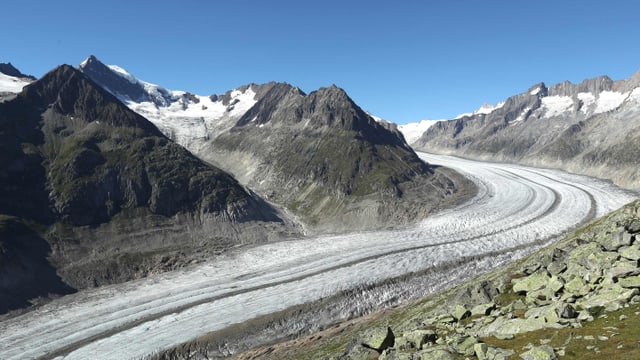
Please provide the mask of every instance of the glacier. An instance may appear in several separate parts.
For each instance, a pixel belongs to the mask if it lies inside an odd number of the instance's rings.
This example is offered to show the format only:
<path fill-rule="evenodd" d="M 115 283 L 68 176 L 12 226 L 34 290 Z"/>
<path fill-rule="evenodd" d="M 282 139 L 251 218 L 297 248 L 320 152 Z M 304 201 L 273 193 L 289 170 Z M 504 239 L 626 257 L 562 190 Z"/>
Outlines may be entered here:
<path fill-rule="evenodd" d="M 99 358 L 104 359 L 140 358 L 217 330 L 362 285 L 432 268 L 465 257 L 496 253 L 508 254 L 515 249 L 538 246 L 563 234 L 636 198 L 637 194 L 619 188 L 608 182 L 558 171 L 505 164 L 478 162 L 453 157 L 418 153 L 428 163 L 450 167 L 469 177 L 478 187 L 477 196 L 457 207 L 444 210 L 412 226 L 390 230 L 310 237 L 234 250 L 208 263 L 131 282 L 83 291 L 54 300 L 32 311 L 0 322 L 0 359 L 48 358 L 71 359 Z"/>

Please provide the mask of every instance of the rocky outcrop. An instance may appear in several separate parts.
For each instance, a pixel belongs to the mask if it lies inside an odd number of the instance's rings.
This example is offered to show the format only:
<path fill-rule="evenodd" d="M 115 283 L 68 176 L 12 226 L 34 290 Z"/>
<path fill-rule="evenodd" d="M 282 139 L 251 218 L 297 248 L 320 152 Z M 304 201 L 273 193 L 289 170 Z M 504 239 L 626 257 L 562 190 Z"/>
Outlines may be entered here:
<path fill-rule="evenodd" d="M 605 76 L 589 79 L 575 85 L 567 81 L 548 87 L 541 83 L 534 86 L 523 93 L 514 96 L 488 110 L 464 115 L 456 119 L 439 122 L 430 128 L 413 144 L 416 149 L 429 152 L 452 154 L 469 158 L 520 163 L 535 166 L 559 168 L 574 172 L 611 180 L 617 184 L 632 189 L 640 188 L 640 175 L 638 163 L 638 130 L 640 126 L 640 71 L 628 80 L 614 81 Z"/>
<path fill-rule="evenodd" d="M 183 266 L 241 244 L 260 242 L 279 237 L 281 232 L 297 231 L 287 227 L 273 208 L 241 186 L 232 176 L 196 158 L 185 149 L 169 140 L 150 122 L 130 110 L 79 71 L 69 66 L 61 66 L 29 85 L 14 99 L 0 104 L 0 218 L 10 231 L 0 237 L 0 289 L 3 294 L 15 294 L 15 299 L 0 298 L 0 313 L 33 297 L 127 280 Z M 44 279 L 53 279 L 49 287 L 43 286 Z"/>

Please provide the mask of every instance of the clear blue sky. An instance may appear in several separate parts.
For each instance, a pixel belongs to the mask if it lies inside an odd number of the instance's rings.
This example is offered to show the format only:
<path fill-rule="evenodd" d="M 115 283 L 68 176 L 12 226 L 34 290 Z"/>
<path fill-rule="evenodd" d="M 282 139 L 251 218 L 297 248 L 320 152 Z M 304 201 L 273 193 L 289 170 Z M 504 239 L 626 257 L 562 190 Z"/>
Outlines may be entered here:
<path fill-rule="evenodd" d="M 586 78 L 606 74 L 615 79 L 627 78 L 640 69 L 640 0 L 579 1 L 559 0 L 518 1 L 462 0 L 369 1 L 329 0 L 317 1 L 269 0 L 220 1 L 190 0 L 172 1 L 112 0 L 106 1 L 24 0 L 3 3 L 0 62 L 11 62 L 23 72 L 39 76 L 63 62 L 76 66 L 92 53 L 107 64 L 117 64 L 141 79 L 176 90 L 184 90 L 204 95 L 219 93 L 252 82 L 285 81 L 310 92 L 320 87 L 335 84 L 345 89 L 360 106 L 381 117 L 400 123 L 429 119 L 452 118 L 458 114 L 475 110 L 485 102 L 494 104 L 541 81 L 552 84 L 566 80 L 578 82 Z"/>

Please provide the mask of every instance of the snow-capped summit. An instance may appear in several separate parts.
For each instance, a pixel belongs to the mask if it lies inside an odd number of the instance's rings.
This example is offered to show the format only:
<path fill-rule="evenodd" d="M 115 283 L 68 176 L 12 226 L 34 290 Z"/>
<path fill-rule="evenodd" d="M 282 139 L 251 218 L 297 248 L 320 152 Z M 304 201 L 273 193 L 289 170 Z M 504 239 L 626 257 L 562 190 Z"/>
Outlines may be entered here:
<path fill-rule="evenodd" d="M 92 79 L 117 97 L 131 109 L 145 117 L 155 124 L 165 135 L 189 149 L 193 149 L 200 142 L 208 139 L 211 133 L 220 132 L 231 128 L 241 116 L 257 102 L 255 98 L 256 92 L 255 85 L 244 86 L 230 91 L 223 95 L 216 95 L 206 96 L 193 94 L 185 91 L 170 90 L 158 85 L 141 80 L 120 66 L 114 65 L 106 65 L 92 55 L 80 64 L 79 69 Z"/>
<path fill-rule="evenodd" d="M 22 91 L 23 87 L 27 85 L 36 80 L 34 76 L 26 75 L 21 72 L 10 63 L 0 63 L 0 94 L 5 93 L 13 94 L 14 93 L 18 93 Z"/>

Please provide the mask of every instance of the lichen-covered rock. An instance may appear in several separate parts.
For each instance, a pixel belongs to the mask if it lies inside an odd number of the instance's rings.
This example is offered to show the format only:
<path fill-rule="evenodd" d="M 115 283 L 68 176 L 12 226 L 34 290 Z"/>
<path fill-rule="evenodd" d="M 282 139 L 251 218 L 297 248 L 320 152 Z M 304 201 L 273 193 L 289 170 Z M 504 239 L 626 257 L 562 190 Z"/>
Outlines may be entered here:
<path fill-rule="evenodd" d="M 471 356 L 475 353 L 474 349 L 474 345 L 478 343 L 478 341 L 475 337 L 466 335 L 454 335 L 447 338 L 446 342 L 456 353 L 467 356 Z"/>
<path fill-rule="evenodd" d="M 591 312 L 595 309 L 602 308 L 609 312 L 618 310 L 622 308 L 624 304 L 628 303 L 632 297 L 638 294 L 639 290 L 637 289 L 628 289 L 623 287 L 618 283 L 611 284 L 607 287 L 601 289 L 592 295 L 578 302 L 579 306 Z"/>
<path fill-rule="evenodd" d="M 524 315 L 526 319 L 533 318 L 538 318 L 543 320 L 548 323 L 556 323 L 560 320 L 556 310 L 555 306 L 551 305 L 546 305 L 548 306 L 530 308 Z"/>
<path fill-rule="evenodd" d="M 395 343 L 395 336 L 390 327 L 378 327 L 367 330 L 364 334 L 361 335 L 360 340 L 362 346 L 378 351 L 380 353 L 388 348 L 393 347 Z"/>
<path fill-rule="evenodd" d="M 481 304 L 474 306 L 471 310 L 471 314 L 472 316 L 477 315 L 489 315 L 493 309 L 495 309 L 496 304 L 492 302 L 490 303 Z"/>
<path fill-rule="evenodd" d="M 631 260 L 636 261 L 640 260 L 640 244 L 634 244 L 630 246 L 625 246 L 618 249 L 618 253 L 624 258 Z"/>
<path fill-rule="evenodd" d="M 458 321 L 462 320 L 470 316 L 471 312 L 464 306 L 459 304 L 452 309 L 451 315 Z"/>
<path fill-rule="evenodd" d="M 605 233 L 595 237 L 596 242 L 603 246 L 605 250 L 610 251 L 614 251 L 618 250 L 621 246 L 627 246 L 631 245 L 632 241 L 632 235 L 623 229 L 618 229 L 618 230 L 609 234 Z"/>
<path fill-rule="evenodd" d="M 540 270 L 530 275 L 525 277 L 512 280 L 513 287 L 513 291 L 517 293 L 524 292 L 526 293 L 531 292 L 545 288 L 548 284 L 550 278 L 545 270 Z"/>
<path fill-rule="evenodd" d="M 628 288 L 640 288 L 640 275 L 635 275 L 637 276 L 633 276 L 620 279 L 618 283 L 621 287 Z"/>
<path fill-rule="evenodd" d="M 607 277 L 614 279 L 623 278 L 628 276 L 640 274 L 640 269 L 636 261 L 622 259 L 615 262 L 610 269 L 606 271 Z"/>
<path fill-rule="evenodd" d="M 388 349 L 384 351 L 383 351 L 381 355 L 378 357 L 378 360 L 413 360 L 413 355 L 412 353 L 402 352 L 397 351 L 393 349 Z"/>
<path fill-rule="evenodd" d="M 416 353 L 416 358 L 420 360 L 456 360 L 455 354 L 454 356 L 447 346 L 437 346 L 435 347 L 431 347 Z"/>
<path fill-rule="evenodd" d="M 564 293 L 579 297 L 585 296 L 591 289 L 591 287 L 585 283 L 583 279 L 579 277 L 575 277 L 564 285 Z"/>
<path fill-rule="evenodd" d="M 519 356 L 524 360 L 557 360 L 557 356 L 555 352 L 551 346 L 545 345 L 540 346 L 535 346 L 526 352 Z"/>
<path fill-rule="evenodd" d="M 438 338 L 438 336 L 435 331 L 431 330 L 415 330 L 404 334 L 400 340 L 400 338 L 396 339 L 397 345 L 403 345 L 401 341 L 406 344 L 410 344 L 410 348 L 422 349 L 425 344 L 435 343 Z"/>

